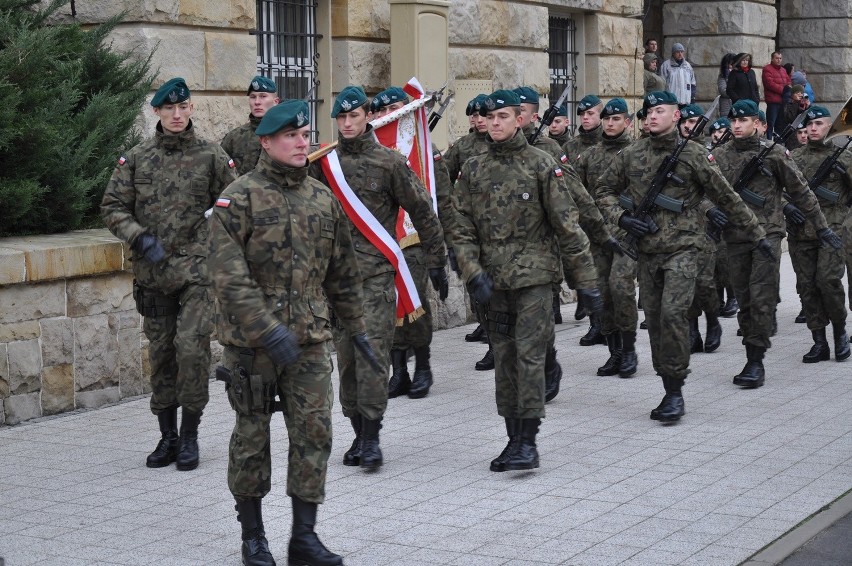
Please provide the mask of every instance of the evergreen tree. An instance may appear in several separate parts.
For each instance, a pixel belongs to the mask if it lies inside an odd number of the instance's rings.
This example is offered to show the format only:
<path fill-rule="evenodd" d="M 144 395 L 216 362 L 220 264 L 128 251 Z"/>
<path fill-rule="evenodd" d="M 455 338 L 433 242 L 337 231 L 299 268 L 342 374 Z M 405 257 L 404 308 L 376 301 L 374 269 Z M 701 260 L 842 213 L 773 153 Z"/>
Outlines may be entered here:
<path fill-rule="evenodd" d="M 48 19 L 69 0 L 52 0 L 46 7 L 39 9 L 40 0 L 0 0 L 0 170 L 0 235 L 50 233 L 98 225 L 100 200 L 121 151 L 140 140 L 134 124 L 153 80 L 150 71 L 151 54 L 113 51 L 107 44 L 108 34 L 122 21 L 119 16 L 87 31 L 77 24 L 50 24 Z"/>

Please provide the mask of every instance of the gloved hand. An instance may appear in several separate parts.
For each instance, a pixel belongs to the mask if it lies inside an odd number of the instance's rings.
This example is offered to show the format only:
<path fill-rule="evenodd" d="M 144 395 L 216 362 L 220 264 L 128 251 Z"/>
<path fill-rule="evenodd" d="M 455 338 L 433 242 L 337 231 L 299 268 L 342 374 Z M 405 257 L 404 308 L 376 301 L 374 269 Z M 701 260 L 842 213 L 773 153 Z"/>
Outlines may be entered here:
<path fill-rule="evenodd" d="M 817 235 L 823 243 L 827 244 L 827 245 L 836 250 L 840 250 L 843 244 L 841 238 L 836 234 L 828 227 L 818 230 Z"/>
<path fill-rule="evenodd" d="M 604 244 L 607 248 L 615 254 L 622 256 L 624 255 L 624 250 L 620 243 L 614 237 L 610 237 Z"/>
<path fill-rule="evenodd" d="M 354 346 L 364 357 L 373 369 L 377 372 L 381 372 L 387 369 L 382 367 L 369 341 L 367 334 L 362 332 L 352 336 L 352 341 Z"/>
<path fill-rule="evenodd" d="M 165 251 L 161 243 L 157 237 L 151 234 L 144 233 L 137 237 L 132 247 L 132 249 L 143 256 L 147 260 L 152 263 L 159 263 L 165 259 Z"/>
<path fill-rule="evenodd" d="M 467 285 L 469 293 L 479 304 L 488 304 L 493 292 L 493 281 L 487 273 L 482 272 L 470 280 Z"/>
<path fill-rule="evenodd" d="M 618 221 L 618 225 L 636 238 L 641 238 L 650 232 L 650 226 L 645 222 L 633 216 L 630 213 L 626 212 L 621 215 Z"/>
<path fill-rule="evenodd" d="M 768 258 L 772 260 L 777 259 L 773 251 L 772 246 L 766 238 L 762 238 L 757 245 L 757 249 L 762 253 Z"/>
<path fill-rule="evenodd" d="M 293 364 L 298 360 L 301 351 L 298 342 L 291 332 L 284 325 L 279 324 L 262 336 L 261 339 L 263 346 L 274 363 L 279 366 L 287 366 Z"/>
<path fill-rule="evenodd" d="M 438 268 L 429 268 L 429 277 L 433 287 L 438 292 L 439 297 L 442 301 L 446 300 L 448 293 L 448 277 L 446 271 L 442 266 Z"/>
<path fill-rule="evenodd" d="M 714 226 L 720 230 L 724 229 L 728 223 L 728 217 L 717 207 L 713 207 L 706 212 L 706 215 L 712 224 Z"/>
<path fill-rule="evenodd" d="M 800 209 L 798 209 L 793 203 L 789 203 L 784 206 L 783 211 L 787 221 L 795 225 L 803 225 L 807 219 Z"/>
<path fill-rule="evenodd" d="M 457 260 L 455 252 L 453 248 L 448 248 L 448 256 L 450 268 L 461 278 L 461 270 Z"/>
<path fill-rule="evenodd" d="M 603 309 L 603 300 L 600 292 L 596 287 L 591 289 L 577 289 L 578 299 L 586 310 L 594 314 L 602 313 Z"/>

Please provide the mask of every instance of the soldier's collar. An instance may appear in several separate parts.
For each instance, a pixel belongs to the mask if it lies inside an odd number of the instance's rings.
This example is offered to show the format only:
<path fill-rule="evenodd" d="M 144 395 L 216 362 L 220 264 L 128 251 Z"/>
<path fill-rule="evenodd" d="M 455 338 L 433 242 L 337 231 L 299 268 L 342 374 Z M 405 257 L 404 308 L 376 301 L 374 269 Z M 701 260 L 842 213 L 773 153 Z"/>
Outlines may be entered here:
<path fill-rule="evenodd" d="M 258 125 L 259 125 L 262 119 L 262 117 L 257 117 L 250 113 L 249 116 L 249 123 L 251 124 L 252 128 L 252 129 L 256 129 Z"/>
<path fill-rule="evenodd" d="M 652 147 L 659 148 L 673 149 L 677 143 L 679 136 L 677 128 L 673 128 L 671 131 L 665 134 L 648 136 Z"/>
<path fill-rule="evenodd" d="M 340 149 L 346 153 L 359 153 L 377 144 L 376 138 L 371 125 L 367 123 L 367 127 L 364 133 L 354 138 L 344 138 L 342 135 L 338 134 L 338 140 Z"/>
<path fill-rule="evenodd" d="M 187 127 L 182 133 L 174 134 L 164 131 L 160 122 L 157 123 L 155 135 L 158 143 L 163 147 L 167 149 L 178 149 L 193 142 L 195 138 L 194 130 L 192 120 L 190 119 Z"/>
<path fill-rule="evenodd" d="M 732 141 L 735 148 L 739 150 L 757 149 L 760 145 L 762 140 L 755 131 L 755 134 L 746 138 L 737 138 L 735 137 Z"/>
<path fill-rule="evenodd" d="M 496 142 L 491 139 L 489 135 L 487 139 L 489 144 L 489 149 L 496 155 L 502 156 L 515 154 L 520 151 L 528 145 L 527 139 L 519 127 L 514 136 L 502 142 Z"/>
<path fill-rule="evenodd" d="M 306 179 L 308 175 L 309 169 L 307 162 L 304 167 L 292 167 L 276 161 L 271 158 L 264 149 L 261 153 L 256 169 L 265 177 L 271 180 L 276 184 L 286 188 L 297 185 Z"/>

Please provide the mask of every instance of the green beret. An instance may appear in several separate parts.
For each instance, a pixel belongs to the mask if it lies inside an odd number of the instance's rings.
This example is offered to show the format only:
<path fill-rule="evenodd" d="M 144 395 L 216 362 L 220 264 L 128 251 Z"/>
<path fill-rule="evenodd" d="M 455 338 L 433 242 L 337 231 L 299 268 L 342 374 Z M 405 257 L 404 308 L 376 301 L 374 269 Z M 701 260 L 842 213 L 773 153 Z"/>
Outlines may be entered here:
<path fill-rule="evenodd" d="M 647 111 L 647 110 L 643 105 L 643 108 L 639 109 L 636 113 L 636 115 L 637 119 L 642 120 L 646 119 Z"/>
<path fill-rule="evenodd" d="M 733 104 L 729 113 L 729 118 L 753 117 L 757 117 L 759 110 L 758 105 L 753 101 L 749 99 L 742 99 L 737 101 Z"/>
<path fill-rule="evenodd" d="M 683 120 L 700 117 L 704 114 L 704 110 L 699 106 L 695 104 L 689 104 L 680 109 L 681 115 L 681 120 Z"/>
<path fill-rule="evenodd" d="M 375 112 L 385 107 L 400 101 L 407 102 L 409 96 L 399 87 L 391 87 L 377 94 L 371 101 L 371 111 Z"/>
<path fill-rule="evenodd" d="M 567 105 L 563 104 L 563 105 L 559 106 L 557 111 L 556 116 L 560 116 L 567 117 L 568 115 L 568 110 Z"/>
<path fill-rule="evenodd" d="M 255 134 L 259 136 L 271 135 L 286 127 L 300 128 L 310 124 L 310 111 L 307 101 L 296 99 L 294 100 L 285 100 L 269 109 L 265 114 L 256 129 Z"/>
<path fill-rule="evenodd" d="M 711 133 L 717 131 L 721 129 L 726 128 L 730 129 L 731 125 L 729 120 L 724 117 L 720 117 L 712 123 L 709 129 Z"/>
<path fill-rule="evenodd" d="M 761 123 L 766 124 L 767 122 L 766 116 L 764 112 L 765 111 L 759 110 L 758 113 L 758 119 Z"/>
<path fill-rule="evenodd" d="M 336 118 L 341 113 L 346 113 L 362 106 L 368 101 L 367 97 L 363 89 L 358 86 L 346 86 L 335 99 L 331 113 L 331 118 Z"/>
<path fill-rule="evenodd" d="M 829 117 L 832 115 L 827 108 L 821 106 L 811 105 L 808 110 L 803 124 L 807 124 L 811 120 L 825 117 Z"/>
<path fill-rule="evenodd" d="M 530 87 L 526 86 L 523 86 L 513 89 L 513 90 L 519 97 L 521 103 L 539 104 L 539 94 L 534 90 Z"/>
<path fill-rule="evenodd" d="M 190 91 L 184 79 L 180 77 L 175 77 L 163 84 L 156 92 L 150 103 L 152 107 L 159 107 L 165 104 L 174 104 L 185 101 L 190 98 Z"/>
<path fill-rule="evenodd" d="M 649 108 L 661 105 L 678 105 L 677 97 L 672 93 L 668 91 L 655 91 L 647 94 L 643 101 L 643 105 L 645 108 Z"/>
<path fill-rule="evenodd" d="M 601 113 L 602 118 L 609 116 L 620 114 L 628 114 L 628 107 L 626 101 L 622 98 L 613 98 L 606 103 Z"/>
<path fill-rule="evenodd" d="M 486 116 L 488 112 L 507 107 L 519 107 L 521 102 L 518 94 L 512 91 L 500 89 L 494 92 L 486 97 L 481 104 L 479 112 L 481 116 Z"/>
<path fill-rule="evenodd" d="M 247 95 L 252 92 L 256 92 L 277 93 L 277 85 L 272 79 L 263 76 L 257 75 L 252 80 L 247 90 Z"/>
<path fill-rule="evenodd" d="M 475 113 L 478 113 L 482 103 L 487 97 L 488 95 L 481 93 L 469 101 L 466 108 L 466 115 L 469 116 Z"/>
<path fill-rule="evenodd" d="M 597 96 L 590 94 L 583 97 L 578 104 L 577 109 L 577 116 L 588 110 L 596 106 L 601 104 L 602 102 Z"/>

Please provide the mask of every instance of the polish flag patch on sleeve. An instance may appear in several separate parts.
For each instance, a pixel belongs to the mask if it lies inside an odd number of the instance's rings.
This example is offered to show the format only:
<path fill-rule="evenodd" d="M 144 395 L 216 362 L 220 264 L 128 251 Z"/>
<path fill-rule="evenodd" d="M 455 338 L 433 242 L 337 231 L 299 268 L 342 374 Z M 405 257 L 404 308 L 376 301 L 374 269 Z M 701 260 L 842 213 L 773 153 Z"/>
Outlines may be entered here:
<path fill-rule="evenodd" d="M 235 168 L 236 166 L 236 165 L 233 159 L 229 159 L 228 164 L 229 167 L 231 168 Z"/>
<path fill-rule="evenodd" d="M 216 207 L 228 208 L 231 203 L 231 199 L 222 197 L 218 198 L 215 204 Z"/>
<path fill-rule="evenodd" d="M 554 175 L 557 177 L 561 177 L 563 176 L 563 172 L 561 168 L 555 168 L 554 171 Z"/>
<path fill-rule="evenodd" d="M 120 165 L 120 166 L 125 164 L 127 160 L 126 157 L 122 156 L 118 159 L 118 165 Z"/>
<path fill-rule="evenodd" d="M 712 163 L 715 162 L 715 159 L 712 153 L 708 153 L 707 158 L 708 161 Z"/>
<path fill-rule="evenodd" d="M 560 160 L 563 164 L 568 162 L 568 158 L 566 154 L 563 154 L 560 159 Z"/>

